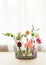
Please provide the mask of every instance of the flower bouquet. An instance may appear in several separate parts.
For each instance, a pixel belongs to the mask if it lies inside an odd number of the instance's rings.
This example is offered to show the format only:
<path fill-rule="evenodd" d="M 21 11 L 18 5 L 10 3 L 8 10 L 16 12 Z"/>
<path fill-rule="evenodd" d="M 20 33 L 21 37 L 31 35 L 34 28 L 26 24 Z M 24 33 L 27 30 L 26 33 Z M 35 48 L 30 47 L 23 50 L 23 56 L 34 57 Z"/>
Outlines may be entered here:
<path fill-rule="evenodd" d="M 34 26 L 32 25 L 31 33 L 30 31 L 27 31 L 23 34 L 20 32 L 17 33 L 17 35 L 14 35 L 10 33 L 3 34 L 6 36 L 10 36 L 15 40 L 16 48 L 15 54 L 16 58 L 21 59 L 32 59 L 37 57 L 37 53 L 36 46 L 37 44 L 41 44 L 41 40 L 39 36 L 38 31 L 40 29 L 35 30 Z M 25 41 L 25 42 L 24 43 L 24 41 Z"/>

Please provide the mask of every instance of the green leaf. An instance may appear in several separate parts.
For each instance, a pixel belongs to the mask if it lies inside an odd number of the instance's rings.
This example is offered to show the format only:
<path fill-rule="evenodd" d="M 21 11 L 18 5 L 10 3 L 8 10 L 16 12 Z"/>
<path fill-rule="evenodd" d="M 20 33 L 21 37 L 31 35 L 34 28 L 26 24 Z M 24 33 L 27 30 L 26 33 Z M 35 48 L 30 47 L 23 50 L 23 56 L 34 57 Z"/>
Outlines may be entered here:
<path fill-rule="evenodd" d="M 34 36 L 34 33 L 30 34 L 33 36 Z"/>
<path fill-rule="evenodd" d="M 10 33 L 5 33 L 7 34 L 3 33 L 3 35 L 8 36 L 10 36 Z"/>
<path fill-rule="evenodd" d="M 17 40 L 20 40 L 20 36 L 18 34 L 16 37 Z"/>
<path fill-rule="evenodd" d="M 27 35 L 25 34 L 22 36 L 27 37 Z"/>
<path fill-rule="evenodd" d="M 12 35 L 11 33 L 11 37 L 14 37 L 13 33 Z"/>
<path fill-rule="evenodd" d="M 10 36 L 10 33 L 6 33 L 6 36 Z"/>

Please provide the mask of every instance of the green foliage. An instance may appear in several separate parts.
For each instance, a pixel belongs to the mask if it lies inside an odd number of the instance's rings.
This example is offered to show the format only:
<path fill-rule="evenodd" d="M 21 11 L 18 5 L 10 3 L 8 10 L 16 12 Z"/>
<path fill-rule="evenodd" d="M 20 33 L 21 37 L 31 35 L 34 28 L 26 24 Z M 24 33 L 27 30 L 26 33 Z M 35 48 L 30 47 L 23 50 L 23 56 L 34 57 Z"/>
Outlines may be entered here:
<path fill-rule="evenodd" d="M 22 39 L 21 38 L 20 35 L 17 35 L 16 38 L 18 40 Z"/>
<path fill-rule="evenodd" d="M 21 39 L 20 35 L 16 34 L 18 35 L 16 36 L 11 33 L 5 33 L 7 34 L 3 33 L 3 35 L 14 38 L 15 39 L 20 40 Z"/>
<path fill-rule="evenodd" d="M 25 34 L 22 36 L 27 37 L 27 35 Z"/>
<path fill-rule="evenodd" d="M 3 35 L 10 37 L 8 36 L 12 37 L 16 37 L 11 33 L 5 33 L 7 34 L 3 33 Z"/>
<path fill-rule="evenodd" d="M 34 36 L 34 33 L 30 34 L 33 36 Z"/>

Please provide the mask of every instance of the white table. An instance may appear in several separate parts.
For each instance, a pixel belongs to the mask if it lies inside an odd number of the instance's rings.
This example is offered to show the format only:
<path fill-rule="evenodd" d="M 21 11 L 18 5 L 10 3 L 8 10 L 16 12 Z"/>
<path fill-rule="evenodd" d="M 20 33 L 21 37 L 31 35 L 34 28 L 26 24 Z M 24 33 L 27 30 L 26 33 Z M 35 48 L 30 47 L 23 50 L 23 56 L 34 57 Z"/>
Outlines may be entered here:
<path fill-rule="evenodd" d="M 0 52 L 0 65 L 46 65 L 46 52 L 39 52 L 37 58 L 36 58 L 32 60 L 20 60 L 15 58 L 15 53 L 13 52 Z"/>

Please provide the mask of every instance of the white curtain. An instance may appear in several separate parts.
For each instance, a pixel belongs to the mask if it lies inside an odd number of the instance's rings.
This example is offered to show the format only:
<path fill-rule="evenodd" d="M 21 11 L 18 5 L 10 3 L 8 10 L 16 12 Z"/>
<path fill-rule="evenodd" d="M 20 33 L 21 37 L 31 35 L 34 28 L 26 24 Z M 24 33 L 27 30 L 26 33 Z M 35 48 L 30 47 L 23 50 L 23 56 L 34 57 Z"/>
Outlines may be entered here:
<path fill-rule="evenodd" d="M 46 0 L 0 0 L 0 44 L 4 44 L 4 43 L 8 44 L 9 43 L 11 45 L 9 41 L 8 43 L 9 39 L 5 39 L 7 38 L 3 36 L 2 33 L 4 33 L 8 32 L 16 34 L 18 31 L 21 31 L 22 33 L 27 30 L 30 30 L 31 29 L 31 25 L 34 25 L 36 29 L 39 28 L 40 28 L 40 29 L 39 33 L 42 39 L 43 44 L 45 44 L 46 46 Z M 13 41 L 12 43 L 14 43 Z"/>

